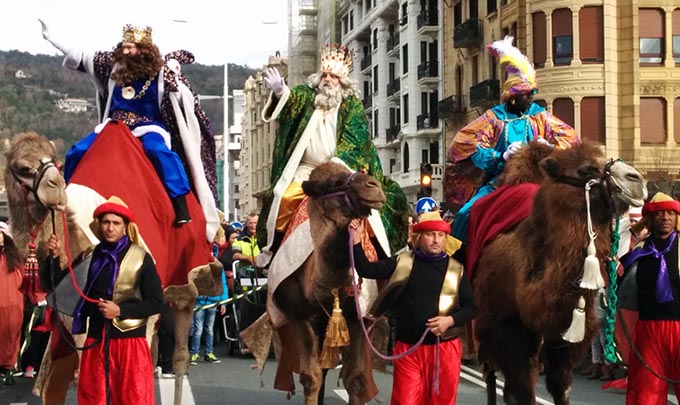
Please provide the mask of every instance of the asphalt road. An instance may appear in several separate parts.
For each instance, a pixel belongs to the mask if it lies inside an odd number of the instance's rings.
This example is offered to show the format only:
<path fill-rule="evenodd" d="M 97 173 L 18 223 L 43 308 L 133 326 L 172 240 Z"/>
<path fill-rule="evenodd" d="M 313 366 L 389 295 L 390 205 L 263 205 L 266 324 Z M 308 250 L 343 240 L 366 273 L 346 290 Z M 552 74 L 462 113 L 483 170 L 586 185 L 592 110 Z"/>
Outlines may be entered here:
<path fill-rule="evenodd" d="M 219 364 L 211 364 L 201 361 L 195 366 L 191 366 L 189 375 L 185 380 L 183 405 L 191 405 L 236 404 L 240 405 L 257 404 L 286 405 L 303 404 L 301 386 L 290 400 L 286 398 L 286 392 L 272 390 L 276 365 L 275 359 L 269 360 L 261 377 L 253 367 L 255 363 L 252 357 L 239 355 L 231 356 L 227 354 L 226 343 L 219 343 L 215 349 L 216 353 L 223 361 Z M 613 405 L 625 403 L 625 393 L 621 391 L 601 391 L 602 382 L 589 380 L 578 374 L 571 392 L 571 405 Z M 484 385 L 475 365 L 463 366 L 457 404 L 462 405 L 477 405 L 486 403 Z M 41 400 L 31 394 L 32 380 L 17 376 L 15 386 L 0 386 L 0 405 L 14 404 L 39 405 Z M 330 405 L 346 404 L 346 393 L 338 383 L 338 370 L 330 370 L 327 379 L 325 404 Z M 156 379 L 156 404 L 172 404 L 174 380 L 164 379 Z M 376 371 L 375 376 L 380 392 L 377 399 L 383 403 L 389 403 L 392 382 L 391 367 L 386 373 Z M 551 404 L 552 400 L 546 392 L 541 378 L 538 388 L 538 404 Z M 76 404 L 75 395 L 75 385 L 69 392 L 66 404 Z M 668 403 L 677 404 L 676 399 L 671 395 Z M 502 395 L 499 391 L 498 403 L 503 404 Z"/>

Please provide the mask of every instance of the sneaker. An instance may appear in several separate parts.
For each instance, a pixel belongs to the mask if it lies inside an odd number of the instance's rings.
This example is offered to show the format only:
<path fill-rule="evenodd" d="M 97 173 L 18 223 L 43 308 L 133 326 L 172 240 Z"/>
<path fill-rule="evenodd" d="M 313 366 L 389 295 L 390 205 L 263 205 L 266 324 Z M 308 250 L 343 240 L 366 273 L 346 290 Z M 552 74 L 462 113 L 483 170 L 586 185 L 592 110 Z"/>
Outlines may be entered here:
<path fill-rule="evenodd" d="M 25 371 L 24 373 L 24 377 L 27 378 L 31 379 L 35 377 L 35 372 L 33 367 L 32 366 L 28 366 Z"/>
<path fill-rule="evenodd" d="M 209 353 L 205 355 L 204 359 L 205 361 L 213 364 L 217 364 L 221 363 L 221 359 L 220 361 L 213 353 Z"/>
<path fill-rule="evenodd" d="M 197 352 L 196 354 L 192 354 L 190 358 L 190 365 L 196 365 L 199 363 L 197 363 L 199 358 L 199 354 Z"/>

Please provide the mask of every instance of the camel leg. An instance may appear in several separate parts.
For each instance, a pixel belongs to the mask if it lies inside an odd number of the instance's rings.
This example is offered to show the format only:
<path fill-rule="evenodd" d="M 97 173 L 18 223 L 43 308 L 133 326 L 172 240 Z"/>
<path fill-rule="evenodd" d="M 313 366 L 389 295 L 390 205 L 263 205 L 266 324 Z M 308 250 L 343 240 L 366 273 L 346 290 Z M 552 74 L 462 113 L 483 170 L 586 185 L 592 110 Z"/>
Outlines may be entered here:
<path fill-rule="evenodd" d="M 585 353 L 585 345 L 581 344 L 576 345 L 566 344 L 563 342 L 546 342 L 543 347 L 545 359 L 545 375 L 546 387 L 552 396 L 554 400 L 555 405 L 569 405 L 570 402 L 569 397 L 571 388 L 573 381 L 573 369 L 576 358 L 583 358 L 578 353 Z M 585 340 L 582 342 L 590 342 L 590 340 Z"/>
<path fill-rule="evenodd" d="M 188 338 L 189 331 L 193 318 L 193 309 L 198 293 L 196 287 L 192 284 L 178 286 L 170 286 L 165 289 L 164 294 L 166 301 L 171 304 L 171 308 L 173 312 L 175 324 L 175 345 L 173 355 L 173 370 L 175 374 L 175 382 L 174 405 L 181 405 L 183 380 L 189 365 Z"/>
<path fill-rule="evenodd" d="M 349 404 L 352 405 L 364 404 L 372 400 L 377 395 L 378 390 L 373 377 L 373 369 L 372 352 L 367 342 L 353 306 L 354 302 L 350 300 L 352 308 L 345 307 L 343 311 L 347 314 L 346 319 L 350 333 L 350 346 L 344 347 L 342 351 L 342 363 L 341 378 L 349 396 Z"/>
<path fill-rule="evenodd" d="M 308 322 L 295 320 L 290 320 L 289 324 L 294 334 L 298 339 L 298 345 L 300 357 L 300 382 L 304 389 L 305 401 L 305 405 L 317 405 L 323 374 L 320 366 L 318 352 L 318 339 L 312 327 Z"/>
<path fill-rule="evenodd" d="M 482 370 L 482 374 L 486 385 L 487 399 L 487 405 L 497 405 L 497 400 L 496 392 L 497 386 L 496 373 L 492 366 L 489 363 L 485 362 L 481 364 Z"/>
<path fill-rule="evenodd" d="M 477 330 L 477 335 L 479 342 L 479 353 L 480 361 L 487 361 L 496 366 L 504 375 L 506 379 L 504 391 L 504 401 L 508 404 L 536 405 L 535 386 L 538 374 L 538 357 L 539 341 L 538 337 L 525 328 L 517 321 L 490 321 L 486 319 L 478 319 Z M 504 349 L 508 347 L 513 347 L 512 352 Z"/>

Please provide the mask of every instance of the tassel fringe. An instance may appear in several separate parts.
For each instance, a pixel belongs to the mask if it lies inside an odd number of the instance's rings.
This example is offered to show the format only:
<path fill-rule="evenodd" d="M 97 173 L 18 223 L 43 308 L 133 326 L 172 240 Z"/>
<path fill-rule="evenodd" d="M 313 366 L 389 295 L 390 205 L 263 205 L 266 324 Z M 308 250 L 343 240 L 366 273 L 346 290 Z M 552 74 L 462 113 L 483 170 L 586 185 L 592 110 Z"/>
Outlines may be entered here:
<path fill-rule="evenodd" d="M 585 331 L 585 300 L 582 295 L 579 299 L 577 305 L 573 311 L 572 320 L 571 324 L 568 329 L 564 332 L 562 334 L 563 339 L 571 343 L 576 343 L 580 342 L 584 339 Z"/>
<path fill-rule="evenodd" d="M 596 251 L 594 241 L 595 240 L 591 239 L 587 249 L 587 256 L 585 259 L 582 280 L 581 279 L 580 287 L 584 289 L 597 290 L 605 286 L 605 282 L 601 274 L 600 263 L 596 255 Z"/>
<path fill-rule="evenodd" d="M 29 250 L 28 255 L 24 264 L 22 282 L 19 288 L 22 293 L 29 296 L 35 296 L 35 294 L 43 292 L 40 282 L 39 275 L 39 266 L 36 254 L 36 247 L 35 243 L 31 241 L 29 244 Z"/>
<path fill-rule="evenodd" d="M 332 315 L 329 320 L 326 331 L 326 336 L 324 340 L 320 359 L 321 367 L 325 369 L 335 368 L 339 364 L 340 354 L 339 348 L 345 346 L 349 345 L 349 332 L 346 321 L 342 313 L 340 306 L 338 290 L 333 288 L 332 293 L 334 298 Z"/>

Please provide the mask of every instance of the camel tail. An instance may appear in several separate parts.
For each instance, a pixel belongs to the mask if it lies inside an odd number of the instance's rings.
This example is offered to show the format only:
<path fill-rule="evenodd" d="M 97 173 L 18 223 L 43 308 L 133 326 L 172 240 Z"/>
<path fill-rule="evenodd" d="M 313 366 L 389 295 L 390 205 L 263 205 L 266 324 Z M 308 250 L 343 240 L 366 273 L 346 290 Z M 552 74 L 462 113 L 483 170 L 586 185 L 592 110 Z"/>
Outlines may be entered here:
<path fill-rule="evenodd" d="M 487 405 L 496 405 L 497 401 L 496 392 L 497 387 L 496 380 L 496 373 L 494 368 L 488 363 L 482 363 L 482 373 L 486 384 L 487 398 Z"/>

